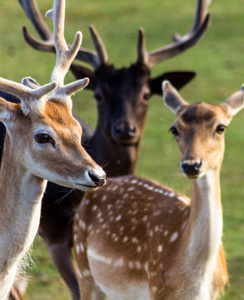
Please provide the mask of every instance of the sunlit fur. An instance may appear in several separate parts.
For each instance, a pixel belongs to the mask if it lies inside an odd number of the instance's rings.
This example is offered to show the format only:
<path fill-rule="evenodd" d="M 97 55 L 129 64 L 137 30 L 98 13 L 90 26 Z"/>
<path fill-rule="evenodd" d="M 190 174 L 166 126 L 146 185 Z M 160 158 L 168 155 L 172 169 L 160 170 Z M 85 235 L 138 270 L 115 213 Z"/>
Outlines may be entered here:
<path fill-rule="evenodd" d="M 191 179 L 191 200 L 184 196 L 156 182 L 134 176 L 127 176 L 109 179 L 106 186 L 93 193 L 87 193 L 76 215 L 74 227 L 74 248 L 79 270 L 79 274 L 81 298 L 87 300 L 94 299 L 95 295 L 102 292 L 112 299 L 121 300 L 137 299 L 144 300 L 190 300 L 214 300 L 223 289 L 227 281 L 227 274 L 225 256 L 221 240 L 222 232 L 222 212 L 219 175 L 224 153 L 224 133 L 217 129 L 220 124 L 227 126 L 235 113 L 243 107 L 243 91 L 233 95 L 225 102 L 219 105 L 213 105 L 201 103 L 190 105 L 184 101 L 172 87 L 167 82 L 164 99 L 167 105 L 178 116 L 174 124 L 177 144 L 180 150 L 182 161 L 202 161 L 201 168 L 194 176 L 186 174 Z"/>

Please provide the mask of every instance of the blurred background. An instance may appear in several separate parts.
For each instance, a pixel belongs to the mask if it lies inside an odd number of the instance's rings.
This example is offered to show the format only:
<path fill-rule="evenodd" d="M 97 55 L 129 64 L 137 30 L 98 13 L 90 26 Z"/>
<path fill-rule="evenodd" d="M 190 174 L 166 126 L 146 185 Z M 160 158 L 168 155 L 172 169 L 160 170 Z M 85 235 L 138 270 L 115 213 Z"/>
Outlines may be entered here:
<path fill-rule="evenodd" d="M 145 29 L 147 50 L 151 51 L 171 43 L 172 35 L 176 33 L 185 34 L 191 29 L 195 12 L 196 0 L 154 0 L 150 1 L 142 0 L 92 0 L 88 1 L 74 0 L 67 0 L 65 34 L 67 42 L 71 43 L 77 29 L 83 32 L 83 47 L 94 50 L 88 30 L 89 24 L 94 24 L 106 47 L 109 57 L 109 62 L 118 67 L 128 66 L 136 60 L 137 31 L 141 27 Z M 189 102 L 204 101 L 212 103 L 220 103 L 241 88 L 244 78 L 244 0 L 213 0 L 209 10 L 212 16 L 212 23 L 204 38 L 188 51 L 153 68 L 152 72 L 155 76 L 163 72 L 178 70 L 192 70 L 197 72 L 197 77 L 181 91 L 181 95 Z M 226 150 L 221 175 L 222 198 L 224 214 L 224 228 L 223 241 L 226 252 L 229 276 L 229 284 L 221 299 L 244 299 L 244 189 L 243 185 L 244 171 L 244 110 L 233 119 L 226 133 Z M 163 104 L 162 97 L 154 96 L 150 100 L 148 118 L 146 125 L 136 174 L 158 181 L 190 196 L 190 180 L 183 176 L 179 168 L 180 156 L 175 142 L 168 130 L 175 117 Z M 23 77 L 31 76 L 41 84 L 49 82 L 51 73 L 55 63 L 55 55 L 34 50 L 25 43 L 22 36 L 22 26 L 27 25 L 31 32 L 37 37 L 30 23 L 20 6 L 17 0 L 1 0 L 0 9 L 0 76 L 19 82 Z M 36 300 L 55 299 L 71 299 L 68 291 L 56 271 L 41 239 L 37 238 L 29 256 L 34 262 L 29 269 L 30 281 L 26 299 Z M 81 91 L 73 97 L 74 111 L 90 125 L 95 126 L 97 120 L 95 99 L 90 91 Z M 43 15 L 53 4 L 51 0 L 36 0 Z M 67 83 L 74 79 L 71 73 L 66 76 Z M 47 19 L 47 24 L 52 28 L 51 22 Z"/>

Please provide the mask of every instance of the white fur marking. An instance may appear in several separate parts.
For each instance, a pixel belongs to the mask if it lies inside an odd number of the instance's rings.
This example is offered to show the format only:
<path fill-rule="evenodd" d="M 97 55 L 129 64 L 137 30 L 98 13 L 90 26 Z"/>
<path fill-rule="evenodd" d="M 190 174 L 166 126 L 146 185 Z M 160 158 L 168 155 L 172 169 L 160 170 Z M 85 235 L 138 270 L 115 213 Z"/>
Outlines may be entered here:
<path fill-rule="evenodd" d="M 169 240 L 170 243 L 174 242 L 178 237 L 178 232 L 174 232 L 171 236 Z"/>

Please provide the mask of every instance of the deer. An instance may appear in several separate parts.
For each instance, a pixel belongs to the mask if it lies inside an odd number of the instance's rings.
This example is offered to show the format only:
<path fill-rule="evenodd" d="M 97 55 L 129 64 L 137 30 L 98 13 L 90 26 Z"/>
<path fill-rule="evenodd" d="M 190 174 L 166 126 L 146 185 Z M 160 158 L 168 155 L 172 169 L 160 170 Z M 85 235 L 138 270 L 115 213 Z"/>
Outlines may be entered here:
<path fill-rule="evenodd" d="M 148 105 L 149 100 L 153 94 L 161 95 L 162 91 L 161 86 L 161 82 L 165 79 L 169 80 L 178 90 L 195 77 L 195 72 L 190 71 L 186 72 L 170 72 L 151 78 L 150 72 L 152 68 L 161 62 L 182 53 L 197 43 L 203 37 L 210 25 L 210 15 L 206 13 L 211 1 L 207 0 L 197 0 L 197 4 L 193 26 L 189 33 L 182 37 L 177 34 L 177 42 L 150 52 L 146 50 L 145 32 L 142 28 L 138 30 L 137 53 L 137 60 L 129 68 L 123 67 L 119 69 L 115 68 L 113 64 L 109 63 L 106 48 L 94 25 L 89 26 L 92 41 L 96 52 L 87 49 L 81 48 L 77 54 L 76 59 L 89 64 L 94 70 L 72 63 L 70 69 L 77 79 L 89 77 L 90 81 L 86 88 L 93 91 L 97 103 L 98 115 L 98 122 L 95 131 L 90 130 L 86 127 L 85 135 L 87 133 L 86 143 L 88 143 L 87 149 L 100 165 L 106 164 L 105 168 L 106 174 L 110 177 L 120 175 L 133 174 L 136 167 L 140 142 L 145 122 Z M 35 49 L 54 53 L 53 36 L 45 23 L 37 6 L 35 0 L 18 0 L 36 31 L 43 40 L 41 42 L 32 36 L 26 26 L 23 27 L 23 35 L 26 42 Z M 129 145 L 139 145 L 136 149 L 131 150 L 124 147 L 121 152 L 121 144 L 126 146 Z M 142 111 L 141 115 L 135 115 L 134 111 Z M 98 150 L 97 145 L 103 148 Z"/>
<path fill-rule="evenodd" d="M 55 0 L 53 9 L 47 13 L 54 21 L 54 39 L 57 56 L 56 64 L 52 73 L 51 82 L 33 89 L 28 85 L 35 80 L 28 78 L 24 78 L 21 84 L 4 78 L 0 78 L 0 90 L 15 96 L 20 99 L 21 103 L 12 103 L 0 97 L 0 119 L 6 128 L 6 132 L 0 170 L 1 209 L 0 220 L 1 227 L 0 238 L 0 300 L 7 300 L 22 258 L 29 248 L 38 230 L 40 217 L 42 200 L 48 180 L 72 189 L 93 190 L 105 183 L 106 176 L 104 171 L 92 159 L 81 145 L 82 128 L 79 123 L 72 115 L 72 95 L 85 87 L 88 83 L 87 77 L 64 85 L 64 78 L 80 46 L 82 39 L 82 32 L 77 32 L 73 44 L 69 50 L 63 35 L 63 18 L 65 1 Z"/>
<path fill-rule="evenodd" d="M 92 193 L 86 193 L 75 216 L 73 232 L 73 241 L 78 270 L 81 299 L 103 299 L 106 294 L 110 299 L 123 300 L 127 299 L 160 300 L 164 299 L 177 300 L 195 299 L 202 300 L 216 299 L 217 295 L 222 291 L 228 279 L 225 256 L 221 240 L 223 222 L 220 189 L 220 171 L 225 149 L 224 133 L 233 116 L 243 108 L 244 86 L 224 102 L 218 105 L 201 102 L 190 104 L 184 100 L 178 92 L 167 80 L 163 82 L 163 96 L 166 106 L 176 115 L 176 119 L 170 129 L 180 150 L 181 162 L 181 169 L 184 175 L 191 180 L 191 198 L 177 192 L 168 187 L 154 181 L 136 176 L 130 175 L 107 179 L 107 185 Z"/>
<path fill-rule="evenodd" d="M 195 72 L 168 72 L 152 78 L 150 74 L 152 68 L 159 63 L 188 49 L 198 42 L 203 36 L 209 27 L 210 23 L 210 16 L 207 12 L 209 2 L 198 0 L 193 27 L 189 33 L 183 36 L 177 36 L 178 40 L 172 44 L 151 52 L 147 52 L 145 42 L 145 34 L 142 28 L 138 31 L 137 52 L 137 60 L 129 67 L 115 68 L 113 64 L 109 64 L 107 51 L 101 38 L 93 25 L 89 27 L 95 51 L 80 48 L 75 58 L 89 64 L 93 69 L 81 65 L 72 63 L 70 69 L 77 79 L 88 76 L 90 80 L 86 88 L 92 91 L 96 100 L 98 113 L 98 120 L 95 130 L 91 129 L 82 119 L 81 124 L 83 128 L 83 144 L 88 153 L 99 165 L 103 165 L 107 177 L 126 175 L 135 173 L 144 128 L 150 99 L 152 94 L 162 94 L 161 81 L 168 78 L 179 90 L 195 76 Z M 55 265 L 71 292 L 73 300 L 80 299 L 77 270 L 74 265 L 72 254 L 72 231 L 74 215 L 83 197 L 83 191 L 66 189 L 49 182 L 43 199 L 42 210 L 42 216 L 39 229 L 39 233 L 45 242 Z M 18 0 L 43 42 L 39 41 L 32 36 L 26 27 L 23 27 L 23 34 L 26 42 L 36 49 L 51 52 L 55 50 L 53 42 L 53 35 L 46 25 L 34 0 Z"/>

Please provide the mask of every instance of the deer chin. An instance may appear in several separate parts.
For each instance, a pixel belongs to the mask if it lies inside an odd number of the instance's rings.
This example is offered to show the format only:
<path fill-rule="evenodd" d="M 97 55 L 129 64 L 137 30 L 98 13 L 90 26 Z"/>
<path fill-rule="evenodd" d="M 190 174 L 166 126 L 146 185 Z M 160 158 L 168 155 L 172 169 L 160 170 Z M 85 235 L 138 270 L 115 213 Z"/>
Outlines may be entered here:
<path fill-rule="evenodd" d="M 85 184 L 74 183 L 75 187 L 76 188 L 80 190 L 82 190 L 86 192 L 87 191 L 94 191 L 98 189 L 98 186 L 84 185 Z"/>
<path fill-rule="evenodd" d="M 185 172 L 183 172 L 184 176 L 192 180 L 195 179 L 195 180 L 200 178 L 204 176 L 205 175 L 205 171 L 201 171 L 200 173 L 196 174 L 192 175 L 194 174 L 188 174 Z"/>

